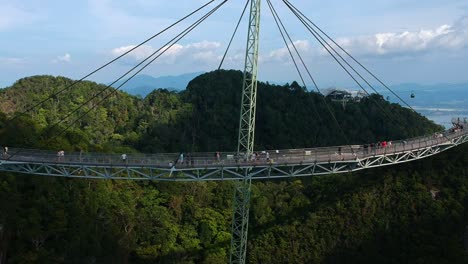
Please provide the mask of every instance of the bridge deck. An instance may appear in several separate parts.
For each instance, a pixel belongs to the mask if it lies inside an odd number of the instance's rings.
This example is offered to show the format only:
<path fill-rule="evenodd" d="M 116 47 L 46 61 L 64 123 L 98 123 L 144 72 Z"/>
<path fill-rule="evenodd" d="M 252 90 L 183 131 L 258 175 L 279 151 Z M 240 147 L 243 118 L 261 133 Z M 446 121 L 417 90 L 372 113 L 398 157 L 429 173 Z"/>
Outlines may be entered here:
<path fill-rule="evenodd" d="M 9 171 L 42 175 L 73 177 L 127 179 L 191 180 L 230 180 L 245 177 L 245 173 L 239 171 L 245 168 L 251 168 L 249 173 L 254 177 L 263 178 L 301 176 L 344 172 L 405 162 L 436 154 L 447 149 L 468 141 L 468 126 L 464 125 L 461 129 L 453 129 L 427 136 L 403 140 L 394 141 L 385 147 L 358 145 L 317 148 L 259 151 L 255 159 L 242 157 L 238 158 L 234 152 L 221 152 L 218 160 L 215 153 L 184 153 L 184 161 L 178 160 L 179 153 L 157 154 L 127 154 L 126 160 L 122 160 L 121 154 L 79 153 L 67 153 L 63 156 L 58 156 L 55 151 L 23 149 L 10 149 L 7 155 L 3 155 L 0 160 L 0 171 Z"/>

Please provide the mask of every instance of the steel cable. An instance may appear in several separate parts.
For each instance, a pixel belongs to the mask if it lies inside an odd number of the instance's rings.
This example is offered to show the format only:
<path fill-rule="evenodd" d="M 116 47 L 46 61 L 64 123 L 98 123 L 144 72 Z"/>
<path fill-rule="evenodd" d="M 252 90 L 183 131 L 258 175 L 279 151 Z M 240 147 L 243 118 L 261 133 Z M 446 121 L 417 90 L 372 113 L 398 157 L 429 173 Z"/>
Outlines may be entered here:
<path fill-rule="evenodd" d="M 153 53 L 140 63 L 139 62 L 138 66 L 152 57 L 157 53 L 163 49 L 165 49 L 162 52 L 146 64 L 140 69 L 116 88 L 112 92 L 107 95 L 96 104 L 74 120 L 65 128 L 59 133 L 49 140 L 54 139 L 61 135 L 69 129 L 74 124 L 85 116 L 95 108 L 102 103 L 108 98 L 115 93 L 124 85 L 153 62 L 161 56 L 179 41 L 194 29 L 215 12 L 223 5 L 229 0 L 225 0 L 210 11 L 174 38 L 161 48 Z"/>
<path fill-rule="evenodd" d="M 250 0 L 247 0 L 246 4 L 239 19 L 231 38 L 228 45 L 226 50 L 219 65 L 218 70 L 220 70 L 224 61 L 229 50 L 233 40 L 236 34 L 243 17 L 247 8 L 249 3 L 250 3 Z"/>
<path fill-rule="evenodd" d="M 193 11 L 156 34 L 147 39 L 136 46 L 130 49 L 119 56 L 113 59 L 80 79 L 75 81 L 71 84 L 56 92 L 49 96 L 45 99 L 39 102 L 28 108 L 24 111 L 20 113 L 15 115 L 11 120 L 15 120 L 19 116 L 27 113 L 51 99 L 74 86 L 89 77 L 118 60 L 131 52 L 145 44 L 156 37 L 160 35 L 181 22 L 198 12 L 216 0 L 212 0 L 207 3 Z"/>

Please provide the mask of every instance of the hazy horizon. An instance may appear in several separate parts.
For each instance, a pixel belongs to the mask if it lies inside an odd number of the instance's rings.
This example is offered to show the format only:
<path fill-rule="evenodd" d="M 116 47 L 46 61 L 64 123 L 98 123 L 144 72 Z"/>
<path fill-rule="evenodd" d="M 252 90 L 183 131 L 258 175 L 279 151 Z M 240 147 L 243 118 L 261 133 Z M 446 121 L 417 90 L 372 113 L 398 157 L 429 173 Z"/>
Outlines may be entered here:
<path fill-rule="evenodd" d="M 74 79 L 78 79 L 136 45 L 202 5 L 200 1 L 182 0 L 183 4 L 158 0 L 152 1 L 135 1 L 130 4 L 124 0 L 110 1 L 60 2 L 53 0 L 37 2 L 29 0 L 1 1 L 3 6 L 0 12 L 0 33 L 5 40 L 0 51 L 0 87 L 5 87 L 22 77 L 47 74 L 64 76 Z M 363 0 L 359 5 L 338 0 L 322 2 L 314 1 L 298 2 L 296 6 L 387 84 L 392 85 L 408 83 L 431 84 L 468 82 L 468 77 L 465 73 L 468 59 L 468 4 L 457 0 L 420 2 L 415 0 L 387 0 L 377 1 Z M 185 38 L 171 48 L 142 73 L 154 76 L 178 75 L 191 72 L 208 71 L 217 68 L 244 5 L 238 0 L 227 4 Z M 293 41 L 320 87 L 355 85 L 291 13 L 282 4 L 274 3 L 290 34 Z M 261 16 L 259 70 L 259 79 L 279 83 L 299 78 L 271 15 L 265 5 Z M 184 22 L 141 47 L 103 71 L 92 76 L 91 80 L 102 83 L 112 80 L 166 43 L 190 23 Z M 222 68 L 243 69 L 245 51 L 246 22 L 244 18 Z M 306 78 L 306 83 L 312 82 Z"/>

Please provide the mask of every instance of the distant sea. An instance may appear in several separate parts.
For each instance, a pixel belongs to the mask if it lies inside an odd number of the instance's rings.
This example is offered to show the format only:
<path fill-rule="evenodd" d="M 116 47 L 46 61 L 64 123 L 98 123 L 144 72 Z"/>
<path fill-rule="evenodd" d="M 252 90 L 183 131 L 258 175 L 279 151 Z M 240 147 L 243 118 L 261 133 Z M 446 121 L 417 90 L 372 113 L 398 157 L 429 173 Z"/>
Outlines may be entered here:
<path fill-rule="evenodd" d="M 415 110 L 429 119 L 433 121 L 437 124 L 441 125 L 447 128 L 451 127 L 452 123 L 451 123 L 453 118 L 468 118 L 468 109 L 440 108 L 442 109 L 432 108 L 424 108 L 414 107 Z"/>
<path fill-rule="evenodd" d="M 442 125 L 447 128 L 452 126 L 452 118 L 468 118 L 468 83 L 463 83 L 459 84 L 448 84 L 428 85 L 426 86 L 414 84 L 404 84 L 392 87 L 398 94 L 418 112 L 438 124 Z M 382 94 L 393 102 L 401 103 L 397 98 L 388 92 L 383 92 Z M 410 94 L 415 94 L 413 99 Z"/>

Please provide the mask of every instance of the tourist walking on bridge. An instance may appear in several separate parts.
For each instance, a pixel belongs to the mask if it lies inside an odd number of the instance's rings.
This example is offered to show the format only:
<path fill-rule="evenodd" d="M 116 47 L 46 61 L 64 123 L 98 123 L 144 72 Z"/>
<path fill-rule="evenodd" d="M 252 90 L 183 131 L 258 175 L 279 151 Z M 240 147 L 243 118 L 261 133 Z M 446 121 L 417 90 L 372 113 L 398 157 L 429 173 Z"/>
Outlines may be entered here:
<path fill-rule="evenodd" d="M 368 154 L 369 152 L 369 145 L 368 144 L 364 144 L 363 147 L 363 154 Z"/>
<path fill-rule="evenodd" d="M 184 155 L 182 151 L 179 156 L 178 162 L 181 164 L 185 163 L 184 162 Z"/>
<path fill-rule="evenodd" d="M 61 150 L 57 152 L 58 161 L 63 161 L 64 159 L 64 150 Z"/>
<path fill-rule="evenodd" d="M 185 163 L 187 165 L 191 165 L 191 160 L 192 158 L 190 153 L 188 153 L 187 156 Z"/>

